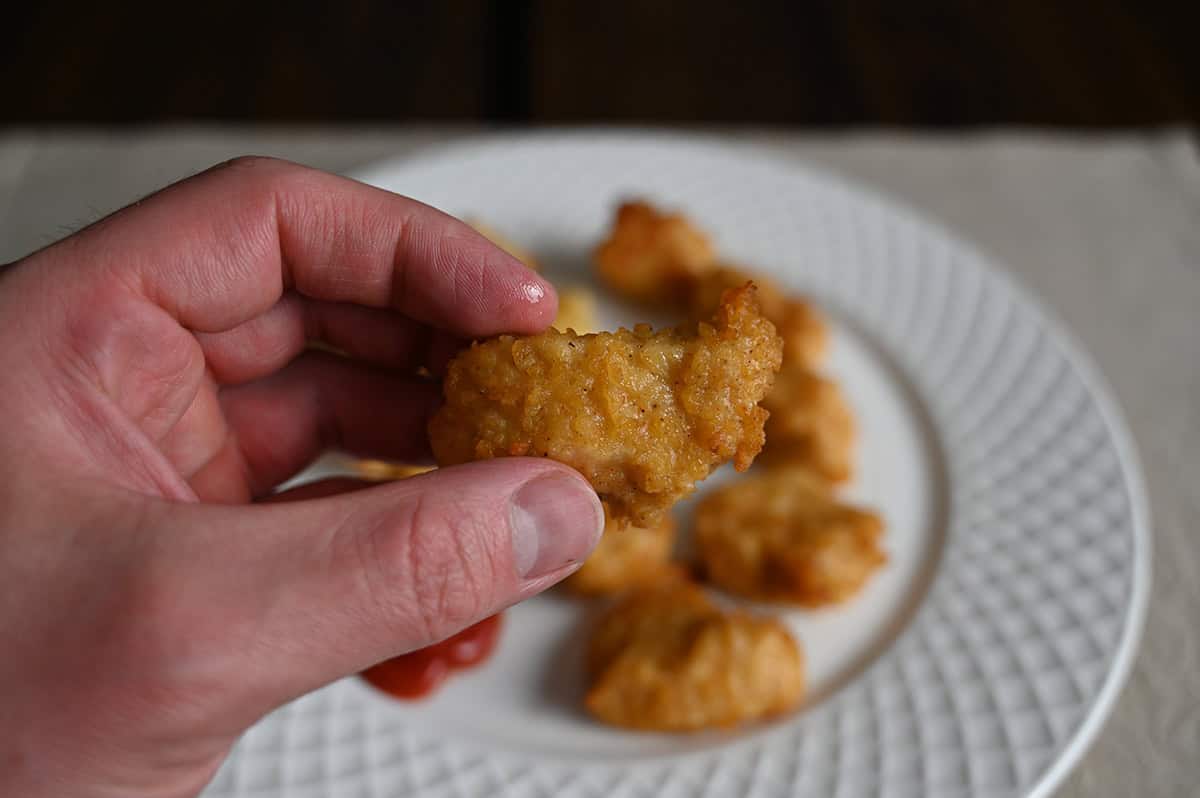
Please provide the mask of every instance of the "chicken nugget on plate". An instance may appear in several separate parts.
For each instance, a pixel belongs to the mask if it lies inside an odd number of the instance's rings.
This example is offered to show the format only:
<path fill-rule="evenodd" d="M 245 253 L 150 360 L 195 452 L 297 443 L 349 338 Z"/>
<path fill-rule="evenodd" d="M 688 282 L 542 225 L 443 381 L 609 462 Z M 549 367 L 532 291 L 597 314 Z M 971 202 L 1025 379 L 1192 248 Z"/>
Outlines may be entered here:
<path fill-rule="evenodd" d="M 371 481 L 392 481 L 410 478 L 434 470 L 435 466 L 406 464 L 374 459 L 358 459 L 353 462 L 353 470 L 364 479 Z"/>
<path fill-rule="evenodd" d="M 619 205 L 609 237 L 594 251 L 598 277 L 614 292 L 637 302 L 674 306 L 685 303 L 693 280 L 699 275 L 711 268 L 715 261 L 715 251 L 708 237 L 681 215 L 661 212 L 648 203 L 637 201 Z"/>
<path fill-rule="evenodd" d="M 885 525 L 878 514 L 837 500 L 828 483 L 801 467 L 768 469 L 717 489 L 700 503 L 694 515 L 695 544 L 709 582 L 739 596 L 817 607 L 839 603 L 855 595 L 888 559 L 879 544 Z"/>
<path fill-rule="evenodd" d="M 558 312 L 552 326 L 557 330 L 564 332 L 571 330 L 580 334 L 596 332 L 598 328 L 594 294 L 586 288 L 575 286 L 557 288 L 558 300 Z"/>
<path fill-rule="evenodd" d="M 752 280 L 758 290 L 756 296 L 764 316 L 773 323 L 784 342 L 783 365 L 785 369 L 800 365 L 812 368 L 820 364 L 827 350 L 828 334 L 826 323 L 811 303 L 799 296 L 789 296 L 772 281 L 762 276 L 728 265 L 721 265 L 704 273 L 693 282 L 689 299 L 689 307 L 693 318 L 707 318 L 717 305 L 723 292 Z"/>
<path fill-rule="evenodd" d="M 674 520 L 668 514 L 657 523 L 647 527 L 624 525 L 607 520 L 603 536 L 581 567 L 563 583 L 569 591 L 581 595 L 593 596 L 614 594 L 635 586 L 648 585 L 664 579 L 675 578 L 679 573 L 679 567 L 670 562 L 676 527 Z"/>
<path fill-rule="evenodd" d="M 856 424 L 845 395 L 837 383 L 806 368 L 794 367 L 782 369 L 762 405 L 771 413 L 765 427 L 767 440 L 764 461 L 773 465 L 788 463 L 805 466 L 830 481 L 839 482 L 849 479 L 853 473 Z"/>
<path fill-rule="evenodd" d="M 587 663 L 591 682 L 584 701 L 588 711 L 602 722 L 616 726 L 646 730 L 691 731 L 709 728 L 725 728 L 783 713 L 797 706 L 804 693 L 804 660 L 798 644 L 782 622 L 744 612 L 725 611 L 713 604 L 699 588 L 682 580 L 632 592 L 617 603 L 598 622 L 589 643 Z"/>

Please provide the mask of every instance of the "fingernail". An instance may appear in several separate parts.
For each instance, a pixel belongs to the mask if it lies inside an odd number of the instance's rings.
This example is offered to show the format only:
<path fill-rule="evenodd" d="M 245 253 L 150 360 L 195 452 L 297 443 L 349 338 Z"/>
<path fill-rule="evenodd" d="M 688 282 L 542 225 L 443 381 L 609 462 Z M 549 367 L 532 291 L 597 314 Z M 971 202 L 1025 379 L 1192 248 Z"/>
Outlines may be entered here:
<path fill-rule="evenodd" d="M 510 511 L 514 560 L 518 574 L 524 579 L 533 579 L 583 560 L 597 543 L 603 527 L 603 510 L 596 495 L 582 480 L 564 475 L 541 476 L 523 485 L 514 495 Z"/>

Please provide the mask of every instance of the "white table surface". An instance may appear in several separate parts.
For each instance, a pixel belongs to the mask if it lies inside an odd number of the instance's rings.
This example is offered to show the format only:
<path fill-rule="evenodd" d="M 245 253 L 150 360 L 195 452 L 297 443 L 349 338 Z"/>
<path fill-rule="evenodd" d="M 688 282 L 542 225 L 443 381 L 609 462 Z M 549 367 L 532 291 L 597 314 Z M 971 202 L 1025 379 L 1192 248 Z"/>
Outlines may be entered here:
<path fill-rule="evenodd" d="M 1058 794 L 1065 796 L 1200 796 L 1200 162 L 1193 137 L 1180 130 L 1083 136 L 1011 131 L 942 136 L 881 132 L 818 135 L 783 131 L 708 130 L 736 146 L 810 163 L 869 185 L 940 220 L 1009 267 L 1071 326 L 1111 384 L 1130 424 L 1145 467 L 1155 535 L 1154 588 L 1148 623 L 1134 672 L 1105 730 Z M 139 130 L 11 130 L 0 133 L 0 263 L 15 259 L 171 181 L 239 153 L 273 154 L 337 172 L 481 132 L 477 129 L 437 127 L 289 129 L 180 127 Z"/>

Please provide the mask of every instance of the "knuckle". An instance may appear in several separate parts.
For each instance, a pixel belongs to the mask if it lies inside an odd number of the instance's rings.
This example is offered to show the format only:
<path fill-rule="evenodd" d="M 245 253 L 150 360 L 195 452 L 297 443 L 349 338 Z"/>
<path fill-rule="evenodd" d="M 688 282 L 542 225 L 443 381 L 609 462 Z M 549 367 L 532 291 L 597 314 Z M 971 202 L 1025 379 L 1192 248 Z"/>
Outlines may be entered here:
<path fill-rule="evenodd" d="M 154 415 L 171 420 L 182 412 L 205 369 L 204 356 L 195 338 L 157 307 L 109 287 L 98 289 L 94 302 L 69 315 L 58 339 L 56 363 L 71 363 L 70 373 L 81 375 L 115 401 L 126 414 L 142 424 Z"/>
<path fill-rule="evenodd" d="M 288 161 L 268 156 L 254 155 L 242 155 L 223 162 L 212 168 L 209 172 L 219 175 L 221 179 L 228 182 L 233 192 L 255 201 L 270 202 L 274 203 L 280 194 L 285 193 L 284 189 L 298 178 L 310 172 L 310 169 Z"/>

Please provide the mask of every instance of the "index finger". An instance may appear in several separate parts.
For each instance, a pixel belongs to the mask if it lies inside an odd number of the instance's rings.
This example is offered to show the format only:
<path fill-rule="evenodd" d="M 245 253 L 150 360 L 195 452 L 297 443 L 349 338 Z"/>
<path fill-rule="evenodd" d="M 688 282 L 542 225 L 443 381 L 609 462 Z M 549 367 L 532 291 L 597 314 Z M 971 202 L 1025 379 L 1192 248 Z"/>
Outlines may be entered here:
<path fill-rule="evenodd" d="M 79 278 L 119 279 L 167 311 L 189 329 L 204 332 L 225 331 L 266 311 L 290 288 L 315 299 L 397 310 L 417 320 L 469 338 L 505 332 L 534 333 L 551 324 L 557 301 L 551 285 L 460 221 L 418 201 L 323 172 L 270 158 L 239 158 L 182 181 L 116 213 L 45 251 L 46 257 L 69 251 Z"/>

